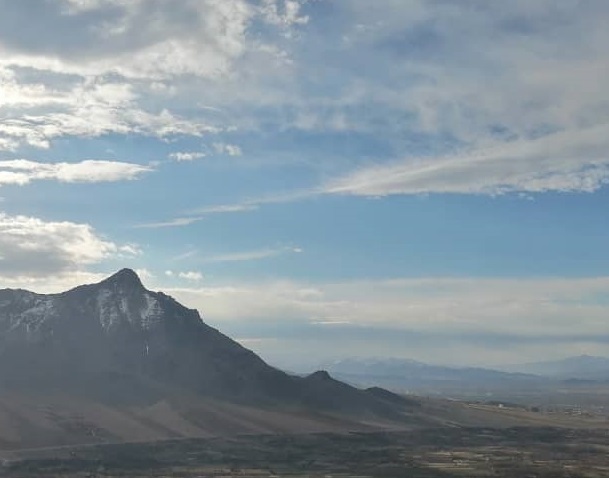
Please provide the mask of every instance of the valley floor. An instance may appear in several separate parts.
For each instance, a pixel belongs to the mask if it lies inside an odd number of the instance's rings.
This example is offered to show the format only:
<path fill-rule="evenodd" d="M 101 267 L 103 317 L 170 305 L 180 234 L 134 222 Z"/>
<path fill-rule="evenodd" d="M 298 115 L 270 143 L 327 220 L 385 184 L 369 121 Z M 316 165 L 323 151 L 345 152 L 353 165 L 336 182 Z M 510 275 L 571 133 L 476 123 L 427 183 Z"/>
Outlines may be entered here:
<path fill-rule="evenodd" d="M 134 477 L 350 477 L 406 477 L 413 478 L 490 477 L 585 478 L 609 476 L 609 432 L 605 429 L 577 429 L 542 427 L 483 428 L 438 427 L 410 432 L 242 436 L 231 438 L 190 439 L 141 444 L 107 445 L 48 451 L 36 457 L 31 456 L 4 462 L 0 476 L 19 478 Z"/>

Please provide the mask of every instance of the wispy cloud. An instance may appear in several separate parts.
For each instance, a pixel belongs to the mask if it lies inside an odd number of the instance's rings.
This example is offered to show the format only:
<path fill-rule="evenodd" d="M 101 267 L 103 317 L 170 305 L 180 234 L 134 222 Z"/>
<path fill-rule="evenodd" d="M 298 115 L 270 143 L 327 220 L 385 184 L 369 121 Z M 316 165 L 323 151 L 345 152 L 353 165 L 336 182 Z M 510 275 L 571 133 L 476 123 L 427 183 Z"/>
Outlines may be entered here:
<path fill-rule="evenodd" d="M 213 148 L 217 154 L 223 154 L 234 157 L 239 156 L 243 154 L 241 147 L 237 145 L 222 143 L 213 143 Z"/>
<path fill-rule="evenodd" d="M 326 187 L 326 193 L 371 196 L 383 196 L 395 194 L 457 193 L 464 194 L 487 194 L 494 195 L 512 192 L 538 193 L 547 191 L 576 192 L 593 192 L 609 182 L 609 125 L 601 125 L 592 128 L 552 134 L 536 139 L 515 141 L 489 148 L 438 158 L 412 158 L 393 164 L 363 168 L 331 182 Z"/>
<path fill-rule="evenodd" d="M 231 213 L 236 213 L 253 211 L 259 208 L 257 203 L 251 202 L 253 203 L 233 204 L 208 206 L 197 209 L 195 212 L 202 215 Z"/>
<path fill-rule="evenodd" d="M 282 247 L 280 248 L 264 249 L 249 251 L 237 252 L 215 255 L 202 258 L 202 262 L 210 263 L 233 262 L 256 261 L 288 254 L 294 253 L 298 254 L 303 252 L 302 248 L 296 247 Z"/>
<path fill-rule="evenodd" d="M 203 152 L 177 152 L 169 154 L 169 158 L 176 161 L 191 161 L 203 158 L 207 156 L 207 154 Z"/>
<path fill-rule="evenodd" d="M 195 282 L 199 282 L 203 280 L 203 274 L 197 271 L 177 271 L 170 270 L 165 271 L 165 276 L 171 278 L 175 278 L 182 279 L 188 281 Z"/>
<path fill-rule="evenodd" d="M 221 214 L 242 213 L 256 211 L 263 205 L 280 204 L 285 204 L 313 198 L 328 193 L 321 189 L 311 189 L 297 190 L 289 192 L 265 196 L 254 199 L 246 200 L 240 203 L 205 206 L 188 211 L 186 215 L 165 221 L 142 224 L 133 226 L 137 228 L 163 228 L 187 226 L 203 220 L 210 215 Z"/>
<path fill-rule="evenodd" d="M 161 228 L 180 227 L 187 226 L 200 221 L 211 215 L 230 213 L 237 213 L 253 211 L 259 208 L 256 204 L 235 204 L 231 205 L 225 205 L 209 206 L 202 208 L 196 210 L 196 214 L 188 216 L 157 222 L 141 224 L 134 226 L 135 228 L 152 229 Z"/>
<path fill-rule="evenodd" d="M 105 182 L 137 179 L 142 174 L 153 170 L 150 166 L 128 163 L 100 160 L 87 160 L 75 163 L 45 163 L 19 159 L 13 160 L 0 161 L 0 185 L 9 184 L 24 185 L 36 180 L 54 180 L 67 183 L 90 182 Z"/>

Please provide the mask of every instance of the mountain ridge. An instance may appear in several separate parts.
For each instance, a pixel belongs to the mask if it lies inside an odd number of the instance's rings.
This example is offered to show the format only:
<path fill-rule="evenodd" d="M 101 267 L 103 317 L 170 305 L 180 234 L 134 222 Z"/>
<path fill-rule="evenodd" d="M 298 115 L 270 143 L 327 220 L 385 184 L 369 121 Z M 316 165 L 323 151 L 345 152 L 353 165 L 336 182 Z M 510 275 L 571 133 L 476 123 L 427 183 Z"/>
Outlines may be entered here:
<path fill-rule="evenodd" d="M 597 356 L 582 354 L 577 356 L 570 356 L 560 359 L 509 365 L 501 368 L 504 370 L 511 371 L 520 371 L 526 373 L 533 373 L 542 376 L 560 379 L 603 380 L 604 381 L 609 380 L 609 357 Z"/>
<path fill-rule="evenodd" d="M 306 378 L 296 377 L 270 366 L 254 353 L 205 323 L 197 310 L 187 308 L 166 294 L 146 289 L 137 274 L 131 269 L 123 269 L 98 283 L 82 285 L 61 293 L 44 295 L 26 291 L 0 290 L 0 381 L 6 389 L 25 385 L 28 389 L 54 386 L 83 393 L 82 389 L 88 389 L 92 395 L 110 395 L 116 402 L 124 399 L 120 392 L 129 389 L 129 397 L 136 396 L 140 386 L 144 400 L 146 391 L 164 386 L 173 387 L 203 396 L 217 398 L 249 406 L 303 406 L 321 410 L 339 411 L 396 417 L 395 405 L 374 395 L 339 382 L 322 373 Z M 117 389 L 115 394 L 107 392 L 111 385 Z M 345 403 L 338 403 L 335 396 L 342 396 Z"/>

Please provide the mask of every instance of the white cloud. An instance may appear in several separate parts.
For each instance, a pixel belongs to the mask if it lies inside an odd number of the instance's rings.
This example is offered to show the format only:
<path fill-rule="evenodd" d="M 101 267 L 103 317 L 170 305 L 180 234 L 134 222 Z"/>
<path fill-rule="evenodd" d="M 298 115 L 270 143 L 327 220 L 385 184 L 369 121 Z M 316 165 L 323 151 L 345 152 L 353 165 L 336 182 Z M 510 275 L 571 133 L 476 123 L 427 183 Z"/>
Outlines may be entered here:
<path fill-rule="evenodd" d="M 258 208 L 256 204 L 243 203 L 245 204 L 233 204 L 223 205 L 207 206 L 197 209 L 196 213 L 203 215 L 212 214 L 235 213 L 252 211 Z"/>
<path fill-rule="evenodd" d="M 156 277 L 154 273 L 153 273 L 149 270 L 145 268 L 139 268 L 135 269 L 136 274 L 141 278 L 143 282 L 151 281 L 155 279 Z M 140 253 L 139 251 L 136 253 Z"/>
<path fill-rule="evenodd" d="M 217 77 L 228 73 L 234 60 L 240 57 L 246 48 L 245 40 L 246 29 L 256 13 L 245 0 L 196 0 L 142 2 L 137 0 L 132 2 L 112 1 L 70 2 L 68 10 L 59 8 L 59 2 L 50 2 L 37 12 L 40 16 L 38 23 L 50 29 L 25 40 L 14 29 L 4 24 L 4 63 L 86 76 L 99 76 L 115 74 L 134 79 L 160 79 L 188 74 L 206 77 Z M 11 10 L 14 17 L 30 15 L 27 5 L 17 5 L 4 2 L 3 8 Z M 71 42 L 66 42 L 62 32 L 51 30 L 60 27 L 71 27 Z M 21 49 L 12 50 L 10 46 L 15 43 L 15 39 L 21 43 Z"/>
<path fill-rule="evenodd" d="M 543 279 L 441 278 L 356 281 L 337 283 L 302 283 L 291 281 L 279 281 L 260 283 L 249 283 L 188 289 L 171 289 L 172 294 L 189 306 L 199 308 L 205 316 L 217 323 L 224 321 L 245 321 L 253 319 L 300 324 L 348 325 L 404 330 L 428 334 L 460 337 L 489 335 L 569 339 L 576 336 L 607 336 L 606 318 L 609 313 L 609 306 L 604 299 L 609 293 L 609 277 L 594 277 L 578 279 L 552 278 Z"/>
<path fill-rule="evenodd" d="M 184 227 L 203 220 L 209 215 L 231 213 L 237 213 L 253 211 L 258 209 L 257 204 L 236 204 L 234 205 L 227 205 L 207 206 L 192 212 L 192 215 L 184 217 L 180 217 L 164 221 L 136 225 L 135 228 L 151 228 L 149 229 L 176 227 Z"/>
<path fill-rule="evenodd" d="M 76 163 L 44 163 L 20 159 L 0 161 L 0 184 L 11 184 L 24 185 L 36 180 L 54 180 L 69 183 L 85 182 L 86 183 L 131 180 L 137 179 L 143 173 L 153 170 L 149 167 L 136 164 L 99 160 L 87 160 Z"/>
<path fill-rule="evenodd" d="M 292 253 L 302 253 L 303 249 L 296 247 L 282 247 L 278 248 L 273 248 L 257 250 L 221 254 L 205 257 L 201 259 L 204 262 L 210 263 L 231 262 L 241 262 L 261 260 L 279 256 Z"/>
<path fill-rule="evenodd" d="M 276 0 L 262 0 L 261 10 L 266 20 L 270 23 L 280 26 L 287 27 L 296 24 L 305 24 L 309 22 L 310 18 L 307 16 L 301 14 L 301 5 L 298 1 L 292 0 L 284 0 L 283 2 Z"/>
<path fill-rule="evenodd" d="M 177 161 L 191 161 L 202 158 L 206 157 L 206 153 L 200 152 L 176 152 L 169 155 L 170 159 Z"/>
<path fill-rule="evenodd" d="M 147 270 L 142 276 L 189 307 L 198 308 L 207 321 L 225 330 L 245 330 L 236 335 L 247 339 L 253 320 L 266 341 L 257 345 L 257 350 L 267 356 L 276 356 L 294 363 L 306 363 L 310 356 L 300 356 L 292 350 L 296 343 L 308 343 L 318 360 L 343 355 L 392 354 L 436 362 L 471 364 L 505 363 L 582 353 L 602 353 L 608 338 L 606 323 L 609 307 L 605 299 L 609 293 L 609 277 L 570 278 L 460 278 L 403 279 L 312 283 L 283 280 L 233 283 L 229 285 L 174 287 L 160 286 L 159 279 Z M 99 281 L 107 275 L 86 272 L 80 268 L 68 274 L 52 266 L 46 274 L 33 273 L 22 264 L 17 271 L 0 273 L 0 287 L 26 287 L 33 290 L 58 292 L 79 284 Z M 182 275 L 184 280 L 201 280 L 188 272 L 166 271 L 165 276 L 172 280 Z M 261 337 L 254 334 L 247 342 L 252 347 Z M 321 327 L 313 336 L 301 334 L 313 328 Z M 396 336 L 397 344 L 388 343 L 388 336 Z M 406 351 L 402 347 L 405 340 L 410 342 Z M 5 229 L 1 229 L 0 238 L 5 238 Z M 80 254 L 73 262 L 83 262 Z M 275 355 L 285 348 L 286 355 Z M 115 246 L 105 252 L 112 254 Z M 88 261 L 92 254 L 84 254 Z"/>
<path fill-rule="evenodd" d="M 180 217 L 182 218 L 169 219 L 171 220 L 150 223 L 138 224 L 132 227 L 138 229 L 156 229 L 160 228 L 181 227 L 188 226 L 203 219 L 200 217 Z"/>
<path fill-rule="evenodd" d="M 1 1 L 0 6 L 12 14 L 0 20 L 0 108 L 11 107 L 0 136 L 0 148 L 13 149 L 24 143 L 45 147 L 60 135 L 142 134 L 163 136 L 214 134 L 238 125 L 241 130 L 292 129 L 369 132 L 404 152 L 407 148 L 399 140 L 411 134 L 429 134 L 434 145 L 451 140 L 477 150 L 499 137 L 526 139 L 550 131 L 575 132 L 582 128 L 607 123 L 609 116 L 606 79 L 609 69 L 604 47 L 609 40 L 604 20 L 608 11 L 605 2 L 563 3 L 541 0 L 532 5 L 523 1 L 464 3 L 380 0 L 373 6 L 366 0 L 338 2 L 328 11 L 318 3 L 289 0 L 264 0 L 254 3 L 243 0 L 176 0 L 168 1 L 70 0 L 46 2 L 33 13 L 27 2 Z M 39 35 L 24 35 L 21 24 L 34 18 Z M 230 145 L 225 154 L 239 154 L 238 146 Z M 24 79 L 17 72 L 30 68 L 30 78 Z"/>
<path fill-rule="evenodd" d="M 54 90 L 44 83 L 50 81 L 48 72 L 39 72 L 40 82 L 35 84 L 21 84 L 7 68 L 3 69 L 0 61 L 0 112 L 3 107 L 9 110 L 9 114 L 0 125 L 0 149 L 15 150 L 24 144 L 40 148 L 49 148 L 52 140 L 66 136 L 95 137 L 110 134 L 137 134 L 162 138 L 180 135 L 200 136 L 217 133 L 221 128 L 212 124 L 208 124 L 196 117 L 185 119 L 164 108 L 153 112 L 142 105 L 135 85 L 84 78 L 72 80 L 61 90 Z"/>
<path fill-rule="evenodd" d="M 223 143 L 213 143 L 213 147 L 217 154 L 224 154 L 235 157 L 237 156 L 241 156 L 243 153 L 240 147 L 236 145 L 229 144 Z"/>
<path fill-rule="evenodd" d="M 240 203 L 230 204 L 225 204 L 200 207 L 187 212 L 188 215 L 160 222 L 143 224 L 135 226 L 137 228 L 154 228 L 177 227 L 187 226 L 194 223 L 204 220 L 208 215 L 218 214 L 237 213 L 256 211 L 263 205 L 270 204 L 281 204 L 295 202 L 300 200 L 309 199 L 327 193 L 323 188 L 317 189 L 297 190 L 286 193 L 271 195 L 245 201 Z"/>
<path fill-rule="evenodd" d="M 603 125 L 583 130 L 557 133 L 537 139 L 514 141 L 486 149 L 437 158 L 408 159 L 394 164 L 363 168 L 328 184 L 325 191 L 329 193 L 374 196 L 397 194 L 452 193 L 495 195 L 510 192 L 527 192 L 532 193 L 550 191 L 570 192 L 575 191 L 591 192 L 601 187 L 609 181 L 609 126 Z"/>
<path fill-rule="evenodd" d="M 138 255 L 140 249 L 133 245 L 120 245 L 100 237 L 90 225 L 65 221 L 61 222 L 45 221 L 38 218 L 23 216 L 11 216 L 0 212 L 0 277 L 4 283 L 27 283 L 36 278 L 69 276 L 75 278 L 88 275 L 84 271 L 87 266 L 100 263 L 108 258 Z"/>
<path fill-rule="evenodd" d="M 0 8 L 4 13 L 0 20 L 0 110 L 3 120 L 0 129 L 0 148 L 13 151 L 24 145 L 48 148 L 54 139 L 65 136 L 99 136 L 109 134 L 138 134 L 164 138 L 183 135 L 198 136 L 217 133 L 229 127 L 230 118 L 218 118 L 216 109 L 223 101 L 213 89 L 229 84 L 237 85 L 243 66 L 255 56 L 261 69 L 279 53 L 272 43 L 273 35 L 249 34 L 253 25 L 263 29 L 282 19 L 280 30 L 285 33 L 293 25 L 300 24 L 299 5 L 288 0 L 282 9 L 277 1 L 261 9 L 246 0 L 161 0 L 152 2 L 109 0 L 64 0 L 33 6 L 25 3 L 0 0 Z M 211 106 L 196 107 L 191 101 L 192 93 L 201 98 L 206 90 L 214 100 Z M 37 31 L 37 35 L 23 35 L 25 23 Z M 239 149 L 229 144 L 225 154 L 238 154 Z"/>
<path fill-rule="evenodd" d="M 178 277 L 185 280 L 196 282 L 203 280 L 203 276 L 200 272 L 194 271 L 189 271 L 185 272 L 180 272 L 178 273 Z"/>
<path fill-rule="evenodd" d="M 188 281 L 195 282 L 199 282 L 203 280 L 203 274 L 197 271 L 188 271 L 178 272 L 171 270 L 165 270 L 165 276 L 169 278 L 175 278 L 182 279 Z"/>

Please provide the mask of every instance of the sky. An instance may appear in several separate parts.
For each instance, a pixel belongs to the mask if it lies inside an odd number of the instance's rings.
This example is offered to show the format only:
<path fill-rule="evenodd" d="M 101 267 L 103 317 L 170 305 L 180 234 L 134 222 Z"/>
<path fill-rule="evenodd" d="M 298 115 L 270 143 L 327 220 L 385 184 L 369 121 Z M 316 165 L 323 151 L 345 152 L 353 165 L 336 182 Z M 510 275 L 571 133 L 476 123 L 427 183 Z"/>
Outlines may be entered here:
<path fill-rule="evenodd" d="M 325 361 L 346 357 L 403 357 L 441 364 L 490 366 L 586 354 L 609 356 L 609 55 L 609 1 L 597 0 L 211 0 L 0 0 L 0 286 L 52 293 L 99 280 L 126 266 L 137 270 L 147 288 L 165 291 L 186 305 L 199 310 L 204 320 L 280 367 L 305 371 Z"/>

